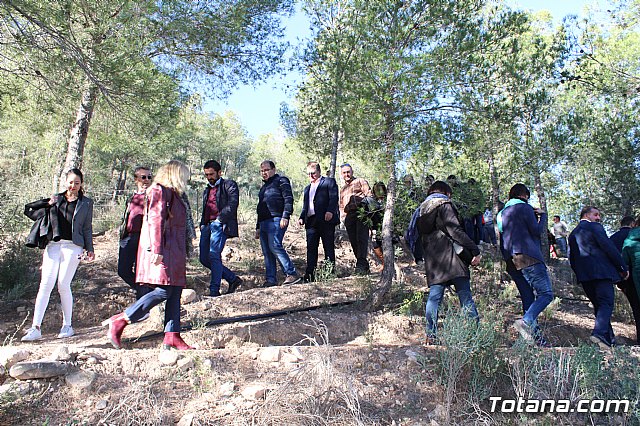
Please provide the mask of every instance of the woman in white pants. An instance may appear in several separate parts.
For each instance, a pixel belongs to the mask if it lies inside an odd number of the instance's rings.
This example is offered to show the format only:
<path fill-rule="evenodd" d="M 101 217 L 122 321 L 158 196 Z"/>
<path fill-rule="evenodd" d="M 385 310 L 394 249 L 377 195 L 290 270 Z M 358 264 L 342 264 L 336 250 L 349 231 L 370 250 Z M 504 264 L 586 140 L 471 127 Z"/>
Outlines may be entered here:
<path fill-rule="evenodd" d="M 42 276 L 35 304 L 32 326 L 21 340 L 26 341 L 34 341 L 42 338 L 41 325 L 53 288 L 57 281 L 63 313 L 63 324 L 57 338 L 73 337 L 72 319 L 73 297 L 71 291 L 71 282 L 83 254 L 83 250 L 87 251 L 86 258 L 91 262 L 94 258 L 92 235 L 93 200 L 83 195 L 82 189 L 83 179 L 82 171 L 72 168 L 66 175 L 65 183 L 67 190 L 53 197 L 41 201 L 49 216 L 50 232 L 50 238 L 43 255 Z"/>

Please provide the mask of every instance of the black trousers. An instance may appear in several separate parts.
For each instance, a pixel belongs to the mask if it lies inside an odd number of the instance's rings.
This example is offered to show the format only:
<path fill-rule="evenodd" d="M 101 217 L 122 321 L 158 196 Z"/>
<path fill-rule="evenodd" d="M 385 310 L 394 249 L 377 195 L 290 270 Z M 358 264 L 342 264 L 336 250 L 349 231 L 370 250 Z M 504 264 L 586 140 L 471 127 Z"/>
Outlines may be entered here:
<path fill-rule="evenodd" d="M 629 279 L 618 283 L 618 286 L 622 292 L 627 298 L 631 307 L 634 320 L 636 328 L 636 340 L 637 344 L 640 344 L 640 302 L 635 285 L 631 277 Z"/>
<path fill-rule="evenodd" d="M 131 233 L 119 242 L 118 275 L 136 292 L 136 301 L 151 290 L 148 286 L 141 286 L 135 282 L 136 270 L 136 262 L 140 236 L 140 233 Z"/>
<path fill-rule="evenodd" d="M 346 215 L 344 222 L 352 249 L 356 258 L 356 271 L 369 271 L 369 266 L 367 258 L 369 239 L 369 227 L 359 219 L 356 212 L 351 212 Z"/>
<path fill-rule="evenodd" d="M 318 260 L 318 250 L 320 241 L 322 241 L 325 257 L 325 261 L 330 261 L 332 264 L 332 273 L 335 266 L 335 224 L 329 224 L 324 221 L 316 221 L 316 216 L 311 216 L 306 219 L 307 259 L 307 264 L 304 276 L 313 278 L 315 269 L 316 269 Z"/>

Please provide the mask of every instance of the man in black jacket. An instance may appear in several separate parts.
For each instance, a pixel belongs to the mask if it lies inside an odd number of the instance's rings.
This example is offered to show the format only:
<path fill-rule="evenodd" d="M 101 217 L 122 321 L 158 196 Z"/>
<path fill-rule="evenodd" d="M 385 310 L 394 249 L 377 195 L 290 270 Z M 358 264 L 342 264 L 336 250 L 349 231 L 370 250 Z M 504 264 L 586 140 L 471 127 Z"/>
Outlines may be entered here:
<path fill-rule="evenodd" d="M 220 289 L 222 277 L 229 283 L 227 294 L 233 293 L 243 281 L 242 279 L 222 264 L 221 254 L 224 248 L 227 238 L 238 237 L 237 211 L 239 203 L 239 190 L 235 181 L 223 179 L 220 164 L 214 160 L 209 160 L 204 165 L 204 173 L 209 183 L 202 194 L 202 215 L 200 223 L 201 234 L 200 243 L 200 261 L 203 265 L 211 270 L 211 277 L 209 289 L 209 296 L 214 297 L 220 296 Z"/>
<path fill-rule="evenodd" d="M 260 171 L 263 181 L 259 194 L 259 202 L 257 206 L 257 212 L 256 237 L 260 242 L 265 261 L 266 280 L 263 286 L 268 287 L 276 285 L 277 262 L 280 264 L 286 277 L 283 284 L 294 284 L 302 281 L 282 244 L 283 238 L 288 226 L 290 218 L 293 212 L 293 196 L 290 182 L 288 178 L 277 174 L 274 161 L 266 160 L 260 164 Z"/>
<path fill-rule="evenodd" d="M 311 161 L 307 165 L 307 174 L 311 183 L 304 190 L 304 198 L 302 210 L 299 220 L 299 225 L 305 225 L 307 242 L 307 264 L 303 279 L 307 282 L 314 281 L 318 257 L 318 248 L 321 239 L 325 255 L 325 262 L 330 262 L 330 272 L 334 273 L 335 263 L 335 226 L 339 221 L 338 188 L 335 179 L 322 176 L 319 163 Z"/>
<path fill-rule="evenodd" d="M 152 180 L 152 176 L 149 167 L 140 166 L 135 168 L 134 173 L 134 181 L 136 185 L 136 189 L 134 193 L 129 196 L 125 204 L 125 209 L 120 227 L 119 255 L 118 260 L 118 274 L 135 292 L 137 301 L 139 299 L 150 290 L 148 286 L 141 286 L 135 283 L 137 254 L 144 213 L 144 207 L 145 193 Z"/>

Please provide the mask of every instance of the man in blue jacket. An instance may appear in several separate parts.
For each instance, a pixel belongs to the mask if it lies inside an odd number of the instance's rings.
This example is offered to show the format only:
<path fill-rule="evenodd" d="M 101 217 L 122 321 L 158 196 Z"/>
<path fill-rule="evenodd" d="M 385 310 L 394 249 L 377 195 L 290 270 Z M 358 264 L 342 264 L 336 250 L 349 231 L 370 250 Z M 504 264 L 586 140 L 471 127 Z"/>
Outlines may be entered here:
<path fill-rule="evenodd" d="M 293 212 L 293 197 L 291 185 L 288 178 L 277 174 L 275 163 L 269 160 L 265 160 L 260 165 L 260 171 L 263 181 L 259 194 L 259 202 L 257 206 L 257 214 L 256 237 L 260 242 L 265 261 L 266 279 L 264 287 L 276 286 L 277 263 L 280 264 L 286 276 L 283 284 L 294 284 L 299 282 L 303 279 L 298 275 L 294 265 L 283 246 L 282 242 L 289 223 L 290 218 Z"/>
<path fill-rule="evenodd" d="M 569 258 L 571 266 L 594 308 L 595 324 L 590 340 L 604 349 L 608 348 L 615 344 L 615 338 L 611 323 L 611 317 L 614 306 L 614 284 L 629 277 L 629 273 L 622 257 L 611 240 L 607 236 L 603 227 L 600 223 L 600 211 L 594 206 L 585 206 L 581 211 L 579 225 L 569 234 Z"/>
<path fill-rule="evenodd" d="M 223 179 L 220 164 L 214 160 L 209 160 L 204 165 L 204 173 L 208 183 L 202 195 L 202 215 L 200 223 L 201 234 L 200 243 L 200 253 L 199 260 L 203 265 L 211 270 L 211 276 L 209 288 L 209 296 L 214 297 L 220 296 L 221 281 L 223 277 L 229 284 L 227 294 L 232 293 L 240 286 L 243 280 L 222 264 L 222 254 L 227 238 L 233 238 L 238 236 L 238 230 L 237 211 L 239 203 L 239 190 L 235 181 Z"/>
<path fill-rule="evenodd" d="M 335 179 L 322 176 L 319 162 L 307 162 L 307 174 L 311 183 L 304 190 L 304 198 L 302 210 L 299 220 L 299 225 L 305 225 L 307 242 L 307 264 L 303 278 L 306 282 L 315 281 L 315 271 L 318 259 L 318 248 L 321 239 L 325 255 L 325 262 L 330 263 L 330 272 L 334 273 L 335 263 L 335 227 L 339 220 L 338 187 Z"/>
<path fill-rule="evenodd" d="M 546 231 L 546 223 L 547 213 L 538 208 L 534 208 L 528 204 L 530 193 L 529 189 L 523 184 L 519 183 L 513 186 L 509 193 L 509 200 L 498 214 L 497 218 L 498 228 L 500 232 L 502 255 L 507 264 L 507 271 L 516 284 L 521 297 L 524 315 L 522 319 L 515 321 L 514 326 L 525 340 L 534 342 L 540 346 L 549 346 L 539 329 L 537 322 L 537 317 L 553 299 L 552 285 L 547 270 L 541 248 L 541 234 Z"/>

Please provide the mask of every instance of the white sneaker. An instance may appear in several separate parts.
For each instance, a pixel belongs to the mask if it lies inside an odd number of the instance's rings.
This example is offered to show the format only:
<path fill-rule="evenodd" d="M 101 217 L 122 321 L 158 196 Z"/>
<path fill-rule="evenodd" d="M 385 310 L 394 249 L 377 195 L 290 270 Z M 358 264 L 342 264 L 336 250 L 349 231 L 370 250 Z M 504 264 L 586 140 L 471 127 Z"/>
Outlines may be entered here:
<path fill-rule="evenodd" d="M 31 327 L 27 332 L 21 339 L 21 341 L 25 342 L 34 341 L 42 339 L 41 331 L 35 327 Z"/>
<path fill-rule="evenodd" d="M 71 325 L 66 325 L 61 328 L 60 332 L 57 336 L 58 339 L 70 337 L 74 335 L 75 334 L 73 329 Z"/>

